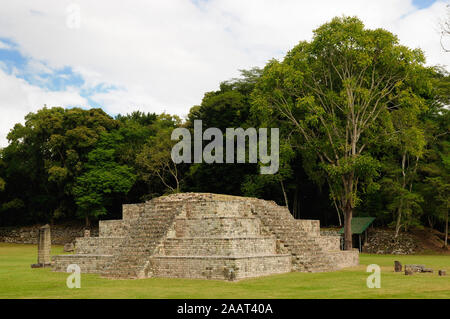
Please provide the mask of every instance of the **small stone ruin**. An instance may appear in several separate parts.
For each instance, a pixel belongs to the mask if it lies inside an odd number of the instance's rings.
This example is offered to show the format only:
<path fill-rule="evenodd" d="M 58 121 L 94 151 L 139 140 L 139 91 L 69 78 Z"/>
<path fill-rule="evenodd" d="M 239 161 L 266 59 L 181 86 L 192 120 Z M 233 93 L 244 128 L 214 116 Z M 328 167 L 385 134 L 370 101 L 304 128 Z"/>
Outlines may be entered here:
<path fill-rule="evenodd" d="M 293 218 L 288 209 L 273 202 L 258 199 L 205 193 L 181 193 L 153 199 L 144 203 L 123 205 L 123 218 L 119 220 L 105 220 L 99 222 L 99 237 L 86 236 L 76 239 L 75 254 L 53 256 L 53 271 L 65 272 L 68 264 L 77 264 L 83 273 L 96 273 L 109 278 L 138 278 L 161 277 L 233 280 L 295 271 L 308 272 L 334 271 L 346 267 L 359 265 L 358 250 L 340 251 L 340 237 L 332 236 L 321 236 L 319 220 L 297 220 Z"/>

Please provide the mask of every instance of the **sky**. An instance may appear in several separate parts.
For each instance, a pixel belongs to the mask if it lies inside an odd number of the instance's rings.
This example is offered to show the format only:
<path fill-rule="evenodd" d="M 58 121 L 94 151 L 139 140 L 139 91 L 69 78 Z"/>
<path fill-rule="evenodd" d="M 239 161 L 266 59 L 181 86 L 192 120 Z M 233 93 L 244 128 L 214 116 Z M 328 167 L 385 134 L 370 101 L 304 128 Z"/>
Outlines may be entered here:
<path fill-rule="evenodd" d="M 200 104 L 204 93 L 218 89 L 220 82 L 239 76 L 239 70 L 257 66 L 262 67 L 272 58 L 280 59 L 301 40 L 311 40 L 313 30 L 336 16 L 358 16 L 368 28 L 385 28 L 398 36 L 401 43 L 413 48 L 421 48 L 425 53 L 428 65 L 442 65 L 449 69 L 450 53 L 445 53 L 440 46 L 439 22 L 445 18 L 448 0 L 339 0 L 172 0 L 168 1 L 146 0 L 121 1 L 117 0 L 58 0 L 15 0 L 4 1 L 0 7 L 0 148 L 8 144 L 6 136 L 15 123 L 24 123 L 24 116 L 45 106 L 81 107 L 85 108 L 100 107 L 110 115 L 125 114 L 137 110 L 148 112 L 165 112 L 185 117 L 192 106 Z"/>

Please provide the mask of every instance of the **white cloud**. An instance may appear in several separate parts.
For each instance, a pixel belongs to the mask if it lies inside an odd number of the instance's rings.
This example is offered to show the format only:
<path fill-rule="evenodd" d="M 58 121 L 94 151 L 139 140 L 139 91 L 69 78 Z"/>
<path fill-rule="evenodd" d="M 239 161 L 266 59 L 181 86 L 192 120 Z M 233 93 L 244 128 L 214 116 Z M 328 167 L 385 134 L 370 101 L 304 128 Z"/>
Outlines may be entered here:
<path fill-rule="evenodd" d="M 401 42 L 413 48 L 421 48 L 424 52 L 429 65 L 445 65 L 449 71 L 450 69 L 450 54 L 443 51 L 440 42 L 440 35 L 439 26 L 440 18 L 445 17 L 445 6 L 444 2 L 437 2 L 428 9 L 418 10 L 408 15 L 399 21 L 394 23 L 393 22 L 392 31 L 398 35 Z"/>
<path fill-rule="evenodd" d="M 168 109 L 163 107 L 162 102 L 155 100 L 151 95 L 147 94 L 143 88 L 134 87 L 128 90 L 124 90 L 120 89 L 102 93 L 96 93 L 90 97 L 101 105 L 106 105 L 109 113 L 115 115 L 120 113 L 123 114 L 130 113 L 137 110 L 145 112 L 156 109 L 160 112 L 164 111 L 168 111 Z M 180 109 L 176 110 L 172 109 L 172 113 L 176 113 L 180 114 L 184 110 Z"/>
<path fill-rule="evenodd" d="M 45 62 L 42 66 L 54 69 L 69 66 L 85 78 L 84 88 L 90 88 L 104 82 L 115 86 L 120 90 L 97 94 L 91 97 L 103 105 L 105 111 L 113 113 L 126 113 L 137 107 L 143 111 L 158 112 L 165 111 L 182 115 L 187 114 L 191 106 L 200 103 L 204 93 L 218 88 L 219 82 L 238 76 L 238 69 L 260 66 L 273 57 L 280 58 L 299 41 L 312 38 L 312 30 L 337 15 L 358 15 L 369 28 L 382 27 L 398 35 L 403 44 L 413 47 L 420 47 L 425 51 L 429 64 L 449 64 L 449 55 L 440 49 L 437 27 L 438 21 L 445 13 L 445 5 L 449 1 L 438 1 L 428 8 L 419 10 L 412 5 L 412 0 L 386 0 L 372 1 L 350 0 L 337 1 L 329 0 L 304 1 L 292 0 L 222 0 L 196 1 L 197 5 L 187 0 L 155 1 L 135 0 L 131 5 L 120 0 L 90 1 L 86 0 L 74 1 L 80 7 L 81 24 L 79 29 L 67 28 L 67 6 L 73 1 L 38 1 L 16 0 L 3 3 L 0 13 L 0 37 L 5 37 L 15 41 L 23 54 L 37 61 Z M 7 114 L 11 108 L 0 106 L 0 112 Z"/>
<path fill-rule="evenodd" d="M 41 108 L 45 105 L 50 106 L 64 106 L 87 105 L 87 101 L 79 95 L 77 89 L 73 88 L 69 88 L 63 92 L 48 91 L 39 87 L 31 85 L 24 80 L 17 78 L 13 75 L 9 75 L 0 69 L 0 108 L 1 112 L 0 121 L 0 146 L 5 146 L 7 143 L 6 136 L 15 123 L 24 123 L 24 116 L 30 112 L 34 112 Z"/>
<path fill-rule="evenodd" d="M 43 73 L 47 73 L 52 74 L 53 72 L 53 70 L 45 65 L 45 64 L 39 61 L 32 59 L 27 64 L 26 69 L 27 67 L 27 72 L 32 73 L 40 74 Z"/>
<path fill-rule="evenodd" d="M 2 41 L 0 41 L 0 49 L 7 50 L 11 50 L 12 48 L 10 45 Z"/>

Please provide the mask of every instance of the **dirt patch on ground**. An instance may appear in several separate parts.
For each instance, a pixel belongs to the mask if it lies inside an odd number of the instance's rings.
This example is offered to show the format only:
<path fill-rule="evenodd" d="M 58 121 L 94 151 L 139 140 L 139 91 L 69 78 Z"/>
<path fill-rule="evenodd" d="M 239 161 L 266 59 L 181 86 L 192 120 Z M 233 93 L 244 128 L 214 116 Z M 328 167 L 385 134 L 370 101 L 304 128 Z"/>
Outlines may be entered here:
<path fill-rule="evenodd" d="M 450 255 L 450 249 L 443 249 L 445 234 L 433 229 L 429 228 L 425 228 L 423 229 L 415 229 L 411 230 L 411 233 L 421 245 L 422 251 L 430 251 L 442 254 L 446 254 Z"/>

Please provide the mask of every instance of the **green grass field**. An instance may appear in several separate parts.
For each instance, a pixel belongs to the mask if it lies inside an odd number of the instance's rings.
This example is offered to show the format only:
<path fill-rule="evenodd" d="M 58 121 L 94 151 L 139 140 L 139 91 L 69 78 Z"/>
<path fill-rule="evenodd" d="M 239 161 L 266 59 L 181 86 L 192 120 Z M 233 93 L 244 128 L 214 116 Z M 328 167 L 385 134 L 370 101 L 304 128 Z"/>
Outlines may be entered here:
<path fill-rule="evenodd" d="M 37 258 L 37 245 L 5 244 L 0 242 L 0 298 L 163 298 L 319 298 L 443 298 L 450 299 L 450 256 L 428 255 L 395 256 L 389 255 L 373 255 L 361 254 L 360 259 L 360 266 L 330 273 L 291 273 L 245 280 L 238 282 L 230 282 L 206 280 L 169 279 L 117 280 L 104 279 L 92 274 L 81 274 L 81 289 L 67 289 L 66 284 L 67 273 L 54 273 L 49 269 L 31 269 L 30 264 L 35 263 Z M 434 269 L 435 274 L 417 274 L 410 276 L 393 272 L 393 260 L 399 260 L 404 264 L 412 263 L 423 264 Z M 366 287 L 367 272 L 365 267 L 370 264 L 378 264 L 382 268 L 380 289 L 370 289 Z M 437 275 L 437 269 L 446 269 L 448 275 L 442 278 Z M 62 254 L 62 246 L 53 247 L 53 254 Z"/>

